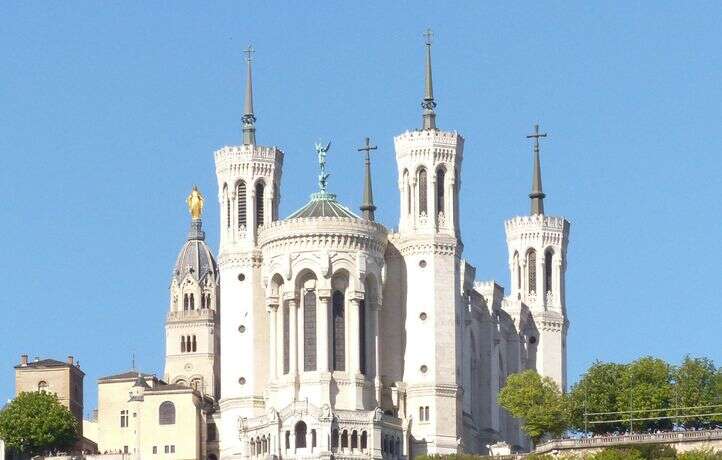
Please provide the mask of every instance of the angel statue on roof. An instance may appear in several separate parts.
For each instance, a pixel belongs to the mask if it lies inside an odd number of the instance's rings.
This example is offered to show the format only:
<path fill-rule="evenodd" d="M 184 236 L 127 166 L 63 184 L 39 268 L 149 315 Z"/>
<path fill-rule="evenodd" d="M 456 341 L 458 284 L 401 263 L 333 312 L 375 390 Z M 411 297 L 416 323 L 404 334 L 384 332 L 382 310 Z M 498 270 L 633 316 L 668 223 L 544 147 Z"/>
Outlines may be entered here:
<path fill-rule="evenodd" d="M 319 185 L 321 192 L 326 192 L 326 188 L 327 180 L 330 175 L 331 174 L 327 174 L 325 169 L 327 152 L 330 148 L 331 142 L 330 142 L 324 147 L 322 143 L 315 143 L 315 147 L 318 157 L 318 161 L 320 169 L 320 173 L 318 177 Z"/>

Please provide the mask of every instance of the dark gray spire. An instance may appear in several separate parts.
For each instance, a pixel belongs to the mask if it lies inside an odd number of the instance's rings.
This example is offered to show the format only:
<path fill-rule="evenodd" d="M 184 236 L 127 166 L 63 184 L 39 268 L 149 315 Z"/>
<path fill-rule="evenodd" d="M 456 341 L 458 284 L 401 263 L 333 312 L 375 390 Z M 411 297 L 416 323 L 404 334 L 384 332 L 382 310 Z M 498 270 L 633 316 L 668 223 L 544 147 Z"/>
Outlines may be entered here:
<path fill-rule="evenodd" d="M 542 138 L 547 137 L 547 133 L 539 134 L 539 125 L 534 125 L 534 133 L 525 137 L 534 139 L 534 155 L 533 166 L 532 189 L 529 197 L 531 200 L 531 215 L 544 214 L 544 205 L 543 200 L 545 196 L 542 189 L 542 184 L 540 160 L 539 147 L 539 139 Z"/>
<path fill-rule="evenodd" d="M 254 114 L 253 105 L 252 67 L 252 54 L 254 50 L 250 44 L 249 47 L 244 51 L 247 56 L 247 75 L 246 90 L 244 108 L 244 113 L 242 117 L 243 143 L 245 145 L 255 145 L 256 141 L 255 136 L 255 124 L 256 118 Z"/>
<path fill-rule="evenodd" d="M 375 220 L 374 212 L 376 208 L 373 202 L 372 182 L 371 175 L 370 153 L 371 149 L 376 151 L 377 147 L 370 144 L 370 139 L 366 137 L 364 146 L 358 149 L 358 151 L 365 151 L 365 162 L 364 183 L 363 200 L 360 209 L 362 212 L 363 218 L 371 221 Z"/>
<path fill-rule="evenodd" d="M 425 71 L 425 87 L 424 98 L 421 105 L 423 109 L 423 122 L 422 129 L 436 129 L 435 112 L 436 103 L 433 94 L 432 68 L 431 63 L 431 51 L 432 37 L 433 35 L 431 29 L 427 29 L 425 33 L 426 54 Z"/>

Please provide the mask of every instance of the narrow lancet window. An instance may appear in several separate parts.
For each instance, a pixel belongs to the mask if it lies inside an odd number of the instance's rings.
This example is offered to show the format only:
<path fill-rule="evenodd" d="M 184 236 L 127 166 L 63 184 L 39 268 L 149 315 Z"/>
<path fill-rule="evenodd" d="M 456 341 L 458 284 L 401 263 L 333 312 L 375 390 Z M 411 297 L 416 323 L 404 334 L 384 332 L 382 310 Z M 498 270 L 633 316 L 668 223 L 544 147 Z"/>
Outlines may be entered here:
<path fill-rule="evenodd" d="M 530 293 L 536 292 L 536 252 L 532 248 L 527 254 L 527 261 L 528 283 L 527 290 L 529 294 Z"/>
<path fill-rule="evenodd" d="M 418 185 L 419 207 L 419 214 L 428 215 L 427 204 L 427 174 L 426 169 L 423 168 L 418 171 Z"/>
<path fill-rule="evenodd" d="M 345 298 L 343 293 L 339 291 L 335 291 L 332 297 L 333 319 L 333 370 L 341 371 L 345 370 Z"/>
<path fill-rule="evenodd" d="M 544 278 L 545 282 L 544 286 L 545 292 L 552 292 L 552 273 L 553 267 L 552 263 L 553 257 L 553 253 L 551 249 L 549 249 L 545 252 L 544 267 L 544 271 L 545 275 Z"/>
<path fill-rule="evenodd" d="M 304 323 L 303 327 L 304 333 L 304 371 L 315 371 L 317 366 L 316 359 L 316 296 L 314 290 L 307 290 L 302 301 L 304 302 L 303 309 Z"/>
<path fill-rule="evenodd" d="M 283 373 L 288 375 L 290 364 L 289 350 L 290 348 L 290 340 L 289 333 L 290 335 L 289 320 L 289 306 L 284 304 L 283 309 Z"/>
<path fill-rule="evenodd" d="M 255 189 L 255 194 L 256 216 L 256 227 L 264 226 L 264 202 L 265 204 L 264 195 L 264 191 L 265 187 L 262 182 L 257 182 Z"/>
<path fill-rule="evenodd" d="M 365 301 L 361 300 L 359 304 L 359 355 L 360 371 L 362 374 L 366 374 L 366 364 L 367 359 L 366 350 L 366 310 Z"/>
<path fill-rule="evenodd" d="M 236 194 L 238 217 L 238 227 L 241 228 L 246 226 L 247 222 L 247 216 L 246 211 L 247 207 L 246 196 L 246 185 L 244 181 L 240 181 L 237 185 Z"/>
<path fill-rule="evenodd" d="M 445 212 L 445 173 L 444 169 L 440 167 L 437 171 L 436 176 L 436 210 L 437 214 Z"/>

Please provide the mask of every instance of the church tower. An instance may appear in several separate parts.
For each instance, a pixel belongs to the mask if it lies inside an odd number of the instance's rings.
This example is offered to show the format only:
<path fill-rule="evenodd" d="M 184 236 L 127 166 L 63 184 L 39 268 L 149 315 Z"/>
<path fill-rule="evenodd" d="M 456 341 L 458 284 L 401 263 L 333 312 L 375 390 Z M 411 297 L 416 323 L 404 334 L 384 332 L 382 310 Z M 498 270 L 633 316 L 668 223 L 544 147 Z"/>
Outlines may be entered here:
<path fill-rule="evenodd" d="M 509 259 L 511 292 L 506 301 L 507 309 L 520 312 L 524 304 L 528 310 L 530 319 L 523 334 L 527 351 L 526 367 L 536 369 L 540 375 L 551 377 L 564 392 L 566 388 L 566 337 L 568 326 L 565 303 L 565 282 L 566 260 L 570 223 L 565 218 L 545 215 L 540 161 L 539 142 L 547 134 L 540 134 L 537 124 L 534 133 L 526 137 L 534 139 L 532 189 L 529 195 L 531 202 L 531 213 L 527 216 L 519 216 L 505 221 L 505 227 Z"/>
<path fill-rule="evenodd" d="M 404 262 L 407 288 L 405 303 L 406 312 L 405 325 L 406 337 L 403 378 L 407 386 L 406 408 L 410 421 L 411 440 L 409 455 L 455 453 L 462 423 L 460 377 L 462 311 L 460 293 L 460 258 L 463 247 L 460 238 L 458 199 L 464 138 L 457 133 L 437 129 L 431 65 L 431 31 L 426 32 L 425 90 L 422 104 L 423 113 L 421 129 L 406 132 L 394 138 L 399 179 L 400 203 L 399 233 L 392 238 Z"/>
<path fill-rule="evenodd" d="M 202 393 L 217 399 L 219 392 L 220 357 L 219 352 L 220 343 L 219 336 L 219 271 L 212 253 L 205 240 L 201 217 L 203 198 L 195 186 L 187 200 L 192 218 L 188 238 L 177 258 L 172 277 L 170 291 L 170 309 L 166 322 L 166 356 L 164 380 L 169 383 L 188 385 Z"/>
<path fill-rule="evenodd" d="M 268 381 L 268 325 L 261 271 L 261 252 L 257 245 L 259 229 L 277 219 L 280 197 L 279 188 L 282 172 L 283 152 L 275 147 L 265 147 L 256 144 L 255 116 L 253 104 L 252 65 L 251 55 L 253 50 L 250 46 L 247 51 L 247 75 L 244 113 L 242 117 L 243 144 L 236 146 L 226 146 L 215 152 L 215 161 L 219 192 L 220 216 L 220 238 L 219 261 L 221 284 L 220 296 L 223 313 L 221 328 L 221 349 L 224 355 L 221 365 L 221 440 L 238 440 L 238 420 L 259 415 L 264 412 L 264 390 Z M 221 457 L 238 455 L 233 446 L 221 444 Z"/>

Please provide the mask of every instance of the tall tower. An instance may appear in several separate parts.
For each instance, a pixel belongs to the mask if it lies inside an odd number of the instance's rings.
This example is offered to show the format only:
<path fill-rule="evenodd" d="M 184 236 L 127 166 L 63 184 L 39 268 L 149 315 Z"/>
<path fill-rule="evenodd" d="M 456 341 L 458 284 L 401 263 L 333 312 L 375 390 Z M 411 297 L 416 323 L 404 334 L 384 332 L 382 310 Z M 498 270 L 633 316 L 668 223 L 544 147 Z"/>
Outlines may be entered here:
<path fill-rule="evenodd" d="M 534 139 L 532 189 L 529 195 L 531 202 L 531 215 L 515 217 L 506 221 L 505 226 L 509 259 L 511 292 L 507 301 L 508 305 L 526 305 L 531 316 L 531 323 L 524 335 L 527 342 L 528 356 L 527 367 L 536 369 L 541 375 L 550 377 L 555 380 L 562 390 L 566 390 L 566 336 L 569 322 L 566 315 L 565 294 L 566 255 L 570 228 L 570 223 L 565 218 L 545 215 L 539 152 L 539 139 L 547 136 L 540 133 L 536 124 L 534 133 L 526 137 Z"/>
<path fill-rule="evenodd" d="M 461 329 L 463 323 L 460 294 L 460 258 L 463 247 L 460 238 L 458 200 L 464 140 L 458 133 L 443 131 L 436 127 L 436 103 L 433 93 L 431 56 L 431 31 L 426 32 L 425 90 L 422 104 L 423 112 L 421 129 L 406 132 L 394 138 L 401 201 L 400 208 L 399 234 L 394 242 L 404 260 L 408 290 L 406 294 L 406 342 L 403 379 L 407 384 L 407 408 L 412 420 L 410 454 L 457 452 L 457 439 L 461 434 Z"/>
<path fill-rule="evenodd" d="M 188 238 L 177 258 L 172 277 L 170 292 L 170 309 L 166 322 L 166 357 L 164 378 L 167 382 L 184 384 L 192 387 L 205 394 L 217 399 L 219 394 L 220 356 L 220 343 L 218 331 L 220 322 L 218 305 L 219 295 L 219 271 L 211 250 L 206 243 L 201 218 L 203 198 L 195 186 L 187 201 L 192 218 Z"/>
<path fill-rule="evenodd" d="M 244 113 L 242 117 L 243 145 L 227 146 L 215 152 L 215 161 L 219 192 L 221 228 L 219 259 L 221 282 L 220 296 L 223 313 L 221 328 L 221 348 L 223 352 L 221 363 L 221 441 L 221 457 L 234 458 L 241 453 L 238 437 L 238 419 L 257 416 L 264 412 L 263 392 L 268 380 L 268 325 L 261 271 L 262 254 L 256 243 L 259 228 L 277 219 L 280 197 L 279 188 L 282 172 L 283 152 L 275 147 L 264 147 L 256 144 L 255 117 L 253 108 L 252 63 L 251 57 L 253 50 L 250 46 L 247 51 L 247 76 Z"/>

